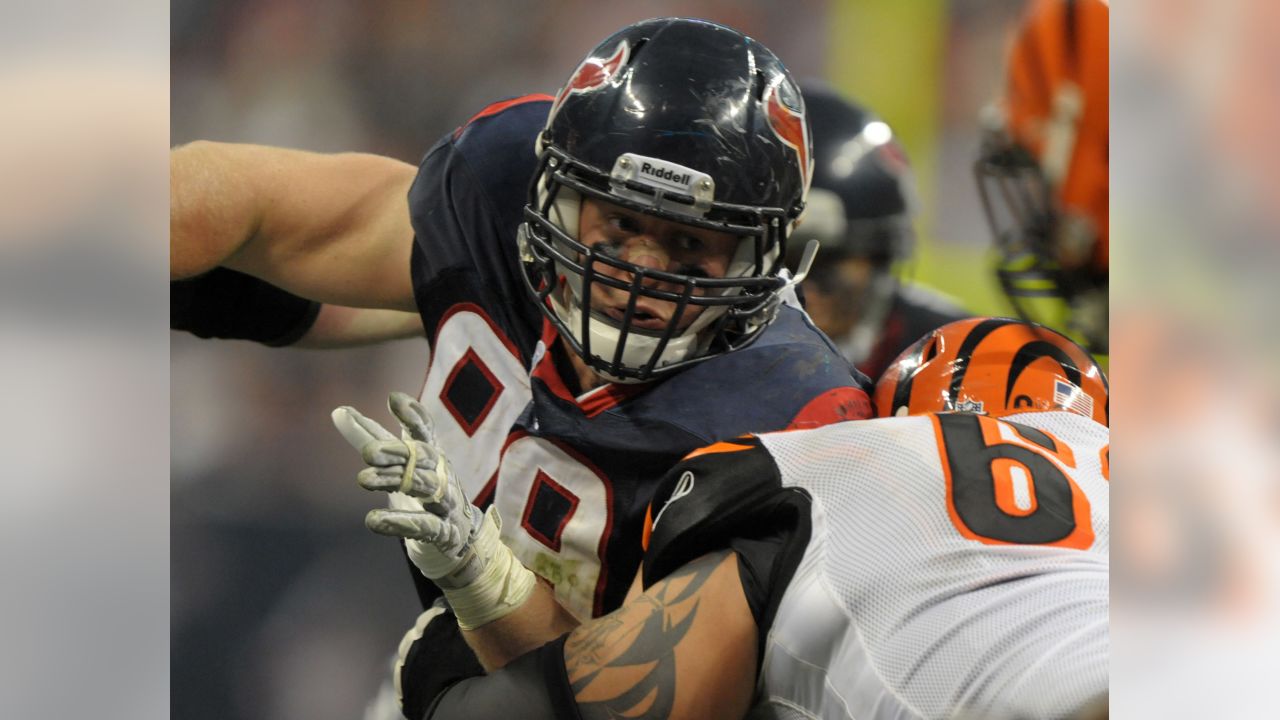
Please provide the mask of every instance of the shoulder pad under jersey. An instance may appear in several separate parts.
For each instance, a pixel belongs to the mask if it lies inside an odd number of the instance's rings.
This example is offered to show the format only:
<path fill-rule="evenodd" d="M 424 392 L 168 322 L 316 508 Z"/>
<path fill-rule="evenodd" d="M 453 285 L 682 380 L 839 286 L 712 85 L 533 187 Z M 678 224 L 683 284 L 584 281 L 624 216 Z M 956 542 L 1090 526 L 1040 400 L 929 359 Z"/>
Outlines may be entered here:
<path fill-rule="evenodd" d="M 733 538 L 754 538 L 776 533 L 796 524 L 794 496 L 803 490 L 782 487 L 779 469 L 755 435 L 717 443 L 692 452 L 664 476 L 653 497 L 645 526 L 645 554 L 643 562 L 643 586 L 647 588 L 686 563 L 714 550 L 727 548 Z"/>

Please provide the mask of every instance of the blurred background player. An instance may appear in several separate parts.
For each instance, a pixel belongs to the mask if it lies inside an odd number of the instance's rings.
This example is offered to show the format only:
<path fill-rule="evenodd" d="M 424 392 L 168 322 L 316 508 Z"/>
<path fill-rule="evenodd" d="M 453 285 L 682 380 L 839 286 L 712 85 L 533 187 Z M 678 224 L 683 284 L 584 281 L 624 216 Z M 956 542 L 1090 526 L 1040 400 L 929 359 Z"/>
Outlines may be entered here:
<path fill-rule="evenodd" d="M 817 325 L 833 340 L 844 356 L 874 380 L 901 351 L 927 331 L 970 315 L 945 296 L 901 279 L 914 251 L 915 235 L 913 219 L 918 201 L 907 156 L 889 126 L 864 106 L 844 98 L 823 83 L 802 83 L 812 133 L 815 167 L 806 212 L 789 249 L 788 263 L 793 269 L 799 266 L 805 243 L 813 238 L 820 242 L 819 253 L 802 287 L 807 312 Z"/>
<path fill-rule="evenodd" d="M 526 717 L 741 717 L 749 704 L 749 717 L 1087 718 L 1106 716 L 1109 655 L 1109 396 L 1105 374 L 1084 349 L 1054 330 L 1007 318 L 974 318 L 949 324 L 921 338 L 895 361 L 875 388 L 878 419 L 804 431 L 746 436 L 695 451 L 667 474 L 648 515 L 643 576 L 646 595 L 519 658 L 487 656 L 486 667 L 505 669 L 446 688 L 406 673 L 405 692 L 431 718 L 501 718 L 519 701 Z M 548 641 L 555 636 L 531 606 L 512 615 Z M 393 489 L 401 484 L 402 463 L 366 489 Z M 429 497 L 440 489 L 429 484 L 414 491 Z"/>
<path fill-rule="evenodd" d="M 998 252 L 997 275 L 1001 288 L 1021 317 L 1068 330 L 1096 354 L 1108 353 L 1109 183 L 1109 5 L 1102 0 L 1032 0 L 1018 27 L 1007 57 L 1007 76 L 1003 94 L 989 118 L 981 154 L 974 168 L 982 201 Z"/>

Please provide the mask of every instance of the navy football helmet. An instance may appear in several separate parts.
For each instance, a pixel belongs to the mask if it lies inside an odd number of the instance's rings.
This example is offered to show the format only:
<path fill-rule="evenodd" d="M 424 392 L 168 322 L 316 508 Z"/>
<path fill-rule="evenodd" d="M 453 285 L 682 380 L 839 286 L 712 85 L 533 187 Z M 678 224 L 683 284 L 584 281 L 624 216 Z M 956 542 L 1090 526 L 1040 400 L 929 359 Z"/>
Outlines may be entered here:
<path fill-rule="evenodd" d="M 811 124 L 816 162 L 804 218 L 792 235 L 787 262 L 796 268 L 801 260 L 800 250 L 810 239 L 819 241 L 819 259 L 807 276 L 806 287 L 829 298 L 842 310 L 840 327 L 823 327 L 839 343 L 851 333 L 869 344 L 878 337 L 899 285 L 893 270 L 912 255 L 915 238 L 912 221 L 916 205 L 915 189 L 906 155 L 889 126 L 861 104 L 845 99 L 824 84 L 803 83 L 807 114 Z M 842 261 L 851 259 L 865 260 L 870 270 L 855 281 L 842 272 Z"/>
<path fill-rule="evenodd" d="M 545 315 L 593 370 L 614 382 L 643 382 L 753 342 L 775 316 L 787 283 L 783 262 L 788 232 L 803 208 L 811 168 L 809 135 L 801 93 L 782 63 L 762 44 L 730 28 L 699 20 L 667 18 L 639 22 L 614 34 L 587 55 L 557 95 L 537 147 L 540 161 L 532 183 L 519 237 L 527 284 Z M 631 211 L 740 238 L 725 277 L 709 277 L 644 268 L 580 242 L 578 220 L 583 197 L 604 201 Z M 594 284 L 631 293 L 622 318 L 591 306 Z M 675 308 L 662 330 L 637 324 L 637 301 L 672 303 Z"/>

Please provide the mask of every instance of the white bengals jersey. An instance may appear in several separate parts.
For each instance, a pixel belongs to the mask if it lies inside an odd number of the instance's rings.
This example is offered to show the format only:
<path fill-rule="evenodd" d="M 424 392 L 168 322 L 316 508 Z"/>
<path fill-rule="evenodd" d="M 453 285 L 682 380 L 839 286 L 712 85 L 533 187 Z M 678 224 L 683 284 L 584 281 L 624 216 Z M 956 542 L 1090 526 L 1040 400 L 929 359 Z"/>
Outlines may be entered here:
<path fill-rule="evenodd" d="M 693 472 L 662 509 L 661 524 L 700 505 L 695 489 L 737 498 L 703 513 L 703 525 L 723 526 L 733 508 L 767 505 L 764 484 L 809 513 L 794 535 L 804 542 L 803 552 L 781 551 L 794 573 L 761 624 L 766 634 L 756 703 L 750 718 L 1061 718 L 1105 700 L 1108 686 L 1108 534 L 1109 530 L 1108 429 L 1087 418 L 1064 412 L 1039 412 L 1002 418 L 956 413 L 850 422 L 807 431 L 760 435 L 750 452 L 720 451 L 681 465 Z M 726 493 L 716 474 L 738 484 Z M 748 456 L 762 454 L 767 451 L 769 468 Z M 756 484 L 748 499 L 740 488 Z"/>

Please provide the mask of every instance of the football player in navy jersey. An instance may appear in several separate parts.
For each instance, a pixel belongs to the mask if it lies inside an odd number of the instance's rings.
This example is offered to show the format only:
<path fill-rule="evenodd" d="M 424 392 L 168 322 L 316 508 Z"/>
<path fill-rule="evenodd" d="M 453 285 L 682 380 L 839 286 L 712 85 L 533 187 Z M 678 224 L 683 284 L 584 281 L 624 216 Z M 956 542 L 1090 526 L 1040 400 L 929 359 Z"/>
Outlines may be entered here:
<path fill-rule="evenodd" d="M 829 87 L 816 83 L 802 83 L 807 115 L 812 128 L 815 168 L 804 219 L 788 245 L 788 263 L 794 268 L 800 263 L 804 246 L 810 238 L 820 241 L 820 254 L 801 287 L 807 312 L 850 362 L 874 381 L 901 351 L 926 332 L 970 315 L 946 296 L 900 279 L 904 266 L 911 258 L 915 238 L 913 218 L 916 193 L 907 158 L 889 126 L 861 104 L 845 99 Z"/>
<path fill-rule="evenodd" d="M 324 155 L 269 147 L 197 142 L 171 152 L 171 279 L 190 278 L 220 266 L 245 273 L 302 297 L 331 304 L 418 311 L 432 348 L 420 401 L 432 420 L 432 439 L 470 501 L 500 511 L 502 537 L 521 563 L 554 585 L 556 599 L 578 619 L 599 615 L 620 605 L 641 558 L 639 539 L 654 480 L 693 448 L 751 431 L 815 426 L 870 416 L 867 380 L 804 320 L 783 263 L 791 231 L 803 208 L 813 163 L 802 95 L 784 66 L 767 48 L 731 29 L 704 21 L 668 18 L 637 23 L 614 34 L 589 53 L 556 96 L 532 95 L 492 104 L 432 147 L 417 169 L 393 159 L 361 154 Z M 436 598 L 435 586 L 414 571 L 424 603 Z"/>

